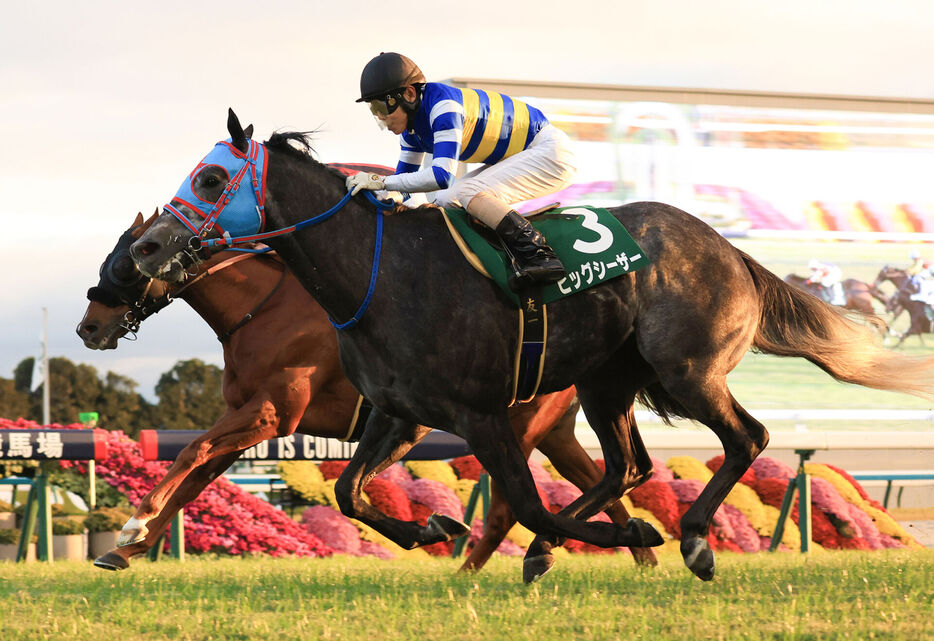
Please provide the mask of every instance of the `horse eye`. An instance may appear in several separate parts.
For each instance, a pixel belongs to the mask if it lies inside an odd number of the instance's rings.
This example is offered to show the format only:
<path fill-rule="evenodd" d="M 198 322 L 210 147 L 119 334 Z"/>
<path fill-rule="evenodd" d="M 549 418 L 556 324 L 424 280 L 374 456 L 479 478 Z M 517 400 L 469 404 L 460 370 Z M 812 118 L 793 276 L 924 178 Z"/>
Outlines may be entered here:
<path fill-rule="evenodd" d="M 217 186 L 220 182 L 218 178 L 210 175 L 205 178 L 205 186 L 212 187 Z"/>

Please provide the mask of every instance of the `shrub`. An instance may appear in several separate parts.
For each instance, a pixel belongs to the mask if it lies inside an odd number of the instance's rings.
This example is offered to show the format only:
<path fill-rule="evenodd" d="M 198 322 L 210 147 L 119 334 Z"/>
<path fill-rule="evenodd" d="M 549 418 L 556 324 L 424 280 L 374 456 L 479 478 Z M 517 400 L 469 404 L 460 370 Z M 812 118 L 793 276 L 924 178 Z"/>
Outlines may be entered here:
<path fill-rule="evenodd" d="M 21 530 L 18 528 L 4 528 L 0 530 L 0 544 L 18 544 L 21 536 Z M 34 533 L 31 542 L 36 542 L 38 538 Z"/>
<path fill-rule="evenodd" d="M 68 535 L 81 534 L 85 532 L 85 526 L 84 519 L 80 518 L 68 517 L 70 518 L 58 518 L 52 520 L 52 535 Z"/>
<path fill-rule="evenodd" d="M 132 514 L 128 511 L 120 508 L 112 507 L 103 507 L 92 510 L 84 520 L 84 524 L 90 532 L 99 532 L 120 531 Z"/>
<path fill-rule="evenodd" d="M 8 512 L 12 512 L 13 509 L 11 504 L 8 503 L 2 500 L 0 500 L 0 513 Z"/>

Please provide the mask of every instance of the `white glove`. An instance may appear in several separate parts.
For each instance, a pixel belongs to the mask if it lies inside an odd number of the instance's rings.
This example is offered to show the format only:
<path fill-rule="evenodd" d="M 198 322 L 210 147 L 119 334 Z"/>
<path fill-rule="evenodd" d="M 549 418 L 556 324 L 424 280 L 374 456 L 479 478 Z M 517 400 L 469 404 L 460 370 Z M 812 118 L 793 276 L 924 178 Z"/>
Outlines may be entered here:
<path fill-rule="evenodd" d="M 374 173 L 359 172 L 347 178 L 345 182 L 347 190 L 350 191 L 352 196 L 357 194 L 361 189 L 372 190 L 382 190 L 386 188 L 383 177 Z"/>

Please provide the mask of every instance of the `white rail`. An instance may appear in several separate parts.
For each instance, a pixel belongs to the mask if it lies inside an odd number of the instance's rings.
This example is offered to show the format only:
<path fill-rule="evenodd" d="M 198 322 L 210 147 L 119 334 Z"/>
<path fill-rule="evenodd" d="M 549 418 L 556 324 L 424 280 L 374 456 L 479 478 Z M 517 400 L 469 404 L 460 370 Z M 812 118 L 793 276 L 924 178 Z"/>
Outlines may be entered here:
<path fill-rule="evenodd" d="M 800 449 L 819 450 L 934 450 L 934 430 L 926 431 L 777 431 L 770 431 L 769 449 L 796 450 Z M 722 450 L 722 446 L 713 432 L 703 427 L 658 427 L 662 420 L 652 412 L 636 411 L 636 419 L 644 443 L 649 450 L 667 449 L 671 450 L 702 449 Z M 750 414 L 763 421 L 851 420 L 888 422 L 897 421 L 934 421 L 934 410 L 845 410 L 805 409 L 785 410 L 750 410 Z M 581 411 L 577 418 L 576 437 L 586 449 L 600 449 L 598 441 Z M 640 427 L 648 424 L 653 426 L 646 429 Z"/>

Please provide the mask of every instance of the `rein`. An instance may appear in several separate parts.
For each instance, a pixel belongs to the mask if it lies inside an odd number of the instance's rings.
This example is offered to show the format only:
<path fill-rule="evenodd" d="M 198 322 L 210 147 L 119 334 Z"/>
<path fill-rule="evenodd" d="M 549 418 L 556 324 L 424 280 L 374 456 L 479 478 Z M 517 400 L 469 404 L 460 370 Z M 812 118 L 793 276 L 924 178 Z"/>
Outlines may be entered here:
<path fill-rule="evenodd" d="M 322 222 L 332 217 L 349 202 L 352 194 L 348 191 L 338 203 L 326 211 L 322 213 L 290 226 L 267 232 L 251 235 L 232 238 L 228 235 L 219 238 L 203 239 L 197 236 L 192 237 L 189 247 L 195 255 L 204 244 L 209 247 L 230 245 L 249 242 L 254 242 L 291 233 Z M 371 191 L 364 191 L 366 197 L 377 207 L 376 226 L 376 235 L 372 265 L 368 288 L 363 301 L 351 318 L 344 322 L 339 323 L 328 317 L 329 322 L 337 330 L 349 329 L 356 325 L 363 316 L 369 305 L 376 286 L 380 264 L 383 233 L 384 213 L 387 209 L 394 207 L 394 203 L 385 203 L 376 198 Z"/>

